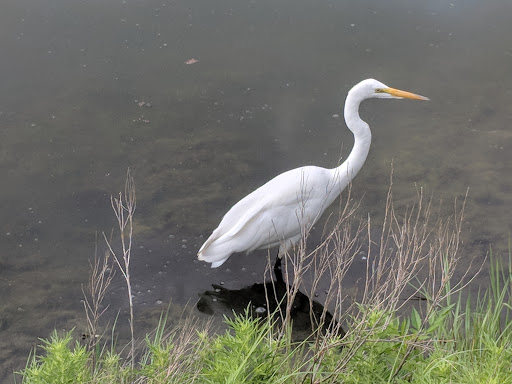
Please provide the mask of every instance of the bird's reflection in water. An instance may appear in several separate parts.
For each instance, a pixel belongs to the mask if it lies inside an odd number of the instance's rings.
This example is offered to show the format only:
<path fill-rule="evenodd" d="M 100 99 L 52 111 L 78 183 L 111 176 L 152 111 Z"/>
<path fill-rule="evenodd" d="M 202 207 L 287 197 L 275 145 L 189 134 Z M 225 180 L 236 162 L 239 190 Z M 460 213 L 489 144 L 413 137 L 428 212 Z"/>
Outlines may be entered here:
<path fill-rule="evenodd" d="M 233 313 L 242 314 L 249 308 L 250 315 L 255 318 L 266 318 L 269 314 L 274 316 L 278 322 L 282 314 L 286 312 L 288 288 L 282 276 L 280 258 L 273 267 L 276 278 L 274 282 L 258 283 L 241 289 L 233 290 L 227 289 L 219 285 L 212 284 L 214 291 L 206 291 L 201 294 L 197 306 L 200 312 L 211 315 L 218 314 L 230 317 Z M 339 336 L 344 336 L 345 333 L 330 313 L 320 304 L 299 291 L 294 299 L 290 315 L 292 322 L 292 332 L 294 340 L 303 340 L 311 336 L 313 330 L 316 330 L 325 310 L 325 319 L 320 329 L 324 334 L 328 329 L 335 330 Z"/>

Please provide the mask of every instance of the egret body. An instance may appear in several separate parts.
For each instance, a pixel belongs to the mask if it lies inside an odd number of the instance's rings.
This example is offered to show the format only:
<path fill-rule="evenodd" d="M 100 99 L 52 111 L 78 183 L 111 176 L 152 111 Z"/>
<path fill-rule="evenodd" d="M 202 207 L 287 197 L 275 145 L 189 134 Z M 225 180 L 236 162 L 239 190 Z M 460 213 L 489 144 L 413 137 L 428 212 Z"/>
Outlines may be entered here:
<path fill-rule="evenodd" d="M 225 214 L 220 223 L 198 252 L 198 259 L 211 263 L 212 268 L 220 267 L 234 252 L 247 252 L 279 246 L 279 259 L 288 249 L 299 241 L 303 234 L 309 230 L 361 169 L 367 157 L 371 142 L 371 132 L 368 124 L 359 117 L 359 105 L 364 99 L 375 98 L 398 99 L 402 98 L 428 100 L 426 97 L 391 88 L 374 79 L 367 79 L 360 82 L 350 90 L 345 101 L 344 114 L 345 122 L 354 135 L 354 146 L 348 158 L 336 168 L 328 169 L 315 166 L 306 166 L 287 171 L 275 177 L 239 201 Z"/>

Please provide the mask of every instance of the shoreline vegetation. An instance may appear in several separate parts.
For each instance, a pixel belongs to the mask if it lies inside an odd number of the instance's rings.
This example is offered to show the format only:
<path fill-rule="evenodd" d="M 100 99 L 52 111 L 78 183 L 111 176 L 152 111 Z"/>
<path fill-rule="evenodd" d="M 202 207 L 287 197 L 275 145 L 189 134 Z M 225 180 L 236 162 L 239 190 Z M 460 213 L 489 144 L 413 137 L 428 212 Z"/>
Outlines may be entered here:
<path fill-rule="evenodd" d="M 509 252 L 507 265 L 491 254 L 489 288 L 474 298 L 466 293 L 472 280 L 469 266 L 462 272 L 459 262 L 462 258 L 461 235 L 466 197 L 454 203 L 454 214 L 447 218 L 436 217 L 432 203 L 419 188 L 415 204 L 400 212 L 393 206 L 392 177 L 386 201 L 384 218 L 379 238 L 372 238 L 371 220 L 360 221 L 354 215 L 359 203 L 351 198 L 350 189 L 344 193 L 344 203 L 340 202 L 339 216 L 330 218 L 321 241 L 314 249 L 306 248 L 307 233 L 296 248 L 283 258 L 283 284 L 278 290 L 279 275 L 273 278 L 270 257 L 265 275 L 270 282 L 264 285 L 267 301 L 264 316 L 249 305 L 246 310 L 224 318 L 228 329 L 223 333 L 215 333 L 211 322 L 203 322 L 191 316 L 182 319 L 179 325 L 169 328 L 166 313 L 162 314 L 154 332 L 145 336 L 139 335 L 134 324 L 136 313 L 131 299 L 130 262 L 136 199 L 133 178 L 128 170 L 124 194 L 111 200 L 118 223 L 118 241 L 104 234 L 107 252 L 92 263 L 89 284 L 83 288 L 87 332 L 82 340 L 74 339 L 72 331 L 61 333 L 54 331 L 28 358 L 26 368 L 15 374 L 15 381 L 28 384 L 53 383 L 292 383 L 512 383 L 512 256 Z M 108 327 L 103 316 L 108 305 L 103 302 L 115 272 L 120 272 L 126 284 L 129 304 L 130 343 L 123 348 L 116 345 L 116 321 Z M 293 333 L 294 315 L 298 298 L 309 298 L 310 337 L 297 339 Z M 366 274 L 355 297 L 349 297 L 344 279 L 355 258 L 366 259 Z M 320 306 L 314 300 L 315 292 L 327 284 L 326 297 Z"/>

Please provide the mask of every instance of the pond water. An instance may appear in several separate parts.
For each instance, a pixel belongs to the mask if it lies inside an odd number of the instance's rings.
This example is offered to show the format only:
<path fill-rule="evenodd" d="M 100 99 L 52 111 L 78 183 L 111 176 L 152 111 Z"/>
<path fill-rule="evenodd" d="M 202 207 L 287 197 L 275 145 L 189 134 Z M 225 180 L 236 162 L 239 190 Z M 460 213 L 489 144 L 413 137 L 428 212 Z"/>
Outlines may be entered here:
<path fill-rule="evenodd" d="M 127 167 L 131 168 L 138 189 L 133 273 L 136 310 L 154 320 L 170 300 L 177 305 L 196 302 L 199 294 L 222 281 L 232 289 L 262 281 L 265 257 L 237 256 L 215 271 L 195 259 L 196 251 L 231 205 L 273 176 L 293 167 L 309 164 L 331 167 L 348 154 L 354 140 L 341 119 L 344 97 L 352 85 L 371 76 L 391 86 L 429 96 L 430 102 L 372 100 L 362 106 L 361 116 L 372 126 L 373 142 L 367 162 L 353 184 L 353 194 L 363 197 L 358 215 L 381 218 L 393 160 L 396 206 L 407 206 L 419 185 L 451 214 L 454 200 L 469 192 L 464 230 L 465 252 L 481 261 L 491 245 L 496 255 L 506 256 L 511 225 L 512 201 L 512 55 L 511 1 L 355 1 L 126 0 L 122 1 L 4 0 L 0 8 L 1 85 L 0 92 L 0 154 L 2 217 L 0 224 L 0 382 L 12 382 L 12 371 L 23 368 L 30 349 L 53 329 L 84 329 L 81 284 L 86 284 L 96 241 L 102 250 L 101 232 L 109 233 L 115 224 L 109 198 L 123 189 Z M 108 300 L 117 308 L 127 305 L 122 281 L 116 281 Z M 485 273 L 474 284 L 486 285 Z M 148 320 L 150 329 L 157 321 Z"/>

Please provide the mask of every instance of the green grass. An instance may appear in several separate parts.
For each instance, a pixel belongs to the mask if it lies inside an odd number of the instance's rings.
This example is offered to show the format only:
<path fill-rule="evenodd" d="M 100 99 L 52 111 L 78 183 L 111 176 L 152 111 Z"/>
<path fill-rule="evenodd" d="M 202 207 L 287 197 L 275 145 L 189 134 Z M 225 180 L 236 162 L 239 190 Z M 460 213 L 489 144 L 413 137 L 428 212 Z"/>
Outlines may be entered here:
<path fill-rule="evenodd" d="M 23 373 L 24 377 L 24 382 L 36 384 L 43 383 L 69 383 L 78 382 L 82 383 L 89 382 L 91 378 L 91 373 L 88 364 L 90 358 L 90 354 L 86 349 L 77 342 L 71 347 L 70 346 L 72 339 L 70 331 L 60 337 L 55 330 L 49 339 L 43 340 L 39 348 L 45 352 L 41 355 L 33 355 L 29 360 L 27 367 Z"/>
<path fill-rule="evenodd" d="M 162 317 L 154 334 L 146 337 L 143 350 L 139 350 L 141 357 L 134 366 L 113 347 L 96 348 L 91 351 L 73 339 L 70 332 L 59 335 L 56 331 L 39 346 L 28 360 L 26 368 L 18 374 L 23 383 L 245 383 L 422 383 L 512 383 L 511 270 L 494 261 L 490 269 L 490 289 L 473 299 L 462 300 L 460 293 L 455 297 L 449 295 L 423 318 L 414 308 L 409 315 L 401 317 L 370 306 L 359 306 L 358 311 L 347 322 L 348 333 L 344 338 L 326 335 L 313 342 L 293 342 L 289 331 L 281 332 L 269 322 L 251 318 L 248 312 L 226 320 L 229 330 L 222 334 L 212 334 L 190 321 L 180 328 L 166 331 L 166 318 Z"/>

